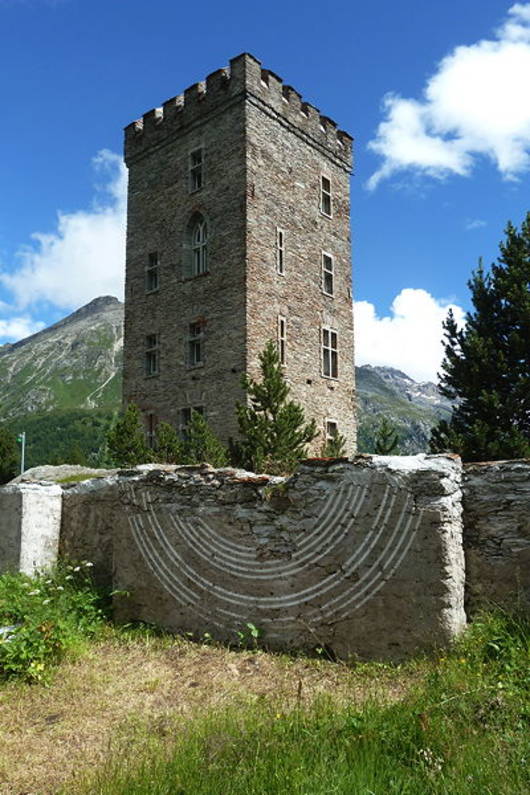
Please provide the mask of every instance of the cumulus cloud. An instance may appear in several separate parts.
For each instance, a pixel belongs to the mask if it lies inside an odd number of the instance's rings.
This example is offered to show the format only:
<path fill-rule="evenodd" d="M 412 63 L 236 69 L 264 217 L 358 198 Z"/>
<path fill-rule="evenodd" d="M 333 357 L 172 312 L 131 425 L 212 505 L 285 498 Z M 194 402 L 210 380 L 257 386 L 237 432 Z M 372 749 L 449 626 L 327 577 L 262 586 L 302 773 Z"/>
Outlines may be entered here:
<path fill-rule="evenodd" d="M 63 309 L 75 309 L 97 296 L 110 294 L 122 298 L 125 253 L 126 171 L 121 158 L 108 150 L 102 150 L 93 160 L 94 169 L 103 183 L 97 187 L 98 194 L 91 208 L 70 213 L 58 212 L 57 229 L 49 233 L 36 233 L 32 235 L 32 244 L 21 248 L 17 255 L 17 268 L 0 272 L 0 283 L 12 293 L 15 307 L 19 310 L 44 301 Z"/>
<path fill-rule="evenodd" d="M 505 179 L 516 179 L 530 168 L 530 3 L 517 3 L 509 9 L 507 18 L 492 39 L 482 40 L 470 45 L 458 46 L 439 63 L 434 74 L 427 82 L 420 100 L 403 97 L 392 92 L 383 99 L 384 120 L 380 123 L 375 137 L 367 146 L 382 158 L 382 164 L 367 182 L 368 189 L 375 189 L 382 180 L 404 171 L 412 171 L 441 179 L 451 174 L 468 176 L 480 155 L 489 158 Z"/>
<path fill-rule="evenodd" d="M 391 315 L 384 317 L 379 317 L 373 304 L 366 301 L 354 302 L 356 353 L 356 365 L 368 364 L 393 367 L 402 371 L 417 381 L 436 381 L 443 355 L 442 338 L 443 334 L 442 323 L 451 307 L 460 326 L 464 323 L 465 312 L 461 307 L 435 298 L 423 289 L 405 288 L 397 295 L 391 305 Z"/>
<path fill-rule="evenodd" d="M 6 319 L 0 319 L 0 340 L 12 342 L 26 337 L 42 329 L 45 324 L 39 321 L 35 321 L 27 315 L 23 316 L 13 317 Z"/>

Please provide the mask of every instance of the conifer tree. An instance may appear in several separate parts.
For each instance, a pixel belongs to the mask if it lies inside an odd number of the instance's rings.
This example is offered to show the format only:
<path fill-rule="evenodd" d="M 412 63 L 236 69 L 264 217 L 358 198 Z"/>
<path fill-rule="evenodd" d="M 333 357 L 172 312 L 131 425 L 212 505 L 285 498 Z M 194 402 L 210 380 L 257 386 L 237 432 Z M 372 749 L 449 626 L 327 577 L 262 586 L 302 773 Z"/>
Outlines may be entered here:
<path fill-rule="evenodd" d="M 336 431 L 325 443 L 322 448 L 322 457 L 327 458 L 343 458 L 346 454 L 346 438 L 341 434 Z"/>
<path fill-rule="evenodd" d="M 182 459 L 183 463 L 190 464 L 208 463 L 215 467 L 220 467 L 225 466 L 228 462 L 228 450 L 219 440 L 213 432 L 203 414 L 192 410 L 191 419 L 187 429 L 188 436 L 183 445 L 183 452 Z"/>
<path fill-rule="evenodd" d="M 158 424 L 156 431 L 156 460 L 161 463 L 177 464 L 182 463 L 184 452 L 182 442 L 175 428 L 169 423 L 163 421 Z"/>
<path fill-rule="evenodd" d="M 396 428 L 390 420 L 385 416 L 383 416 L 376 431 L 374 439 L 374 452 L 378 455 L 391 455 L 397 453 L 399 444 L 399 435 Z"/>
<path fill-rule="evenodd" d="M 17 475 L 19 464 L 19 453 L 15 437 L 5 426 L 0 426 L 0 484 L 6 483 Z"/>
<path fill-rule="evenodd" d="M 509 222 L 506 228 L 506 240 L 500 244 L 500 255 L 487 274 L 480 263 L 468 283 L 474 310 L 467 314 L 465 328 L 459 329 L 451 311 L 444 323 L 445 355 L 439 380 L 442 393 L 456 402 L 450 421 L 441 421 L 432 432 L 431 451 L 436 452 L 451 450 L 460 454 L 464 460 L 495 460 L 530 456 L 530 213 L 528 213 L 519 231 Z"/>
<path fill-rule="evenodd" d="M 288 399 L 290 390 L 285 380 L 276 345 L 270 340 L 259 357 L 261 378 L 259 382 L 245 375 L 242 382 L 248 396 L 249 404 L 237 404 L 236 408 L 241 440 L 233 445 L 236 455 L 242 465 L 255 471 L 287 472 L 293 469 L 297 462 L 306 456 L 306 447 L 318 434 L 314 419 L 306 424 L 303 407 L 294 401 Z"/>
<path fill-rule="evenodd" d="M 145 434 L 139 409 L 134 403 L 130 403 L 107 434 L 108 453 L 113 463 L 118 466 L 133 466 L 152 461 L 153 453 L 146 444 Z"/>

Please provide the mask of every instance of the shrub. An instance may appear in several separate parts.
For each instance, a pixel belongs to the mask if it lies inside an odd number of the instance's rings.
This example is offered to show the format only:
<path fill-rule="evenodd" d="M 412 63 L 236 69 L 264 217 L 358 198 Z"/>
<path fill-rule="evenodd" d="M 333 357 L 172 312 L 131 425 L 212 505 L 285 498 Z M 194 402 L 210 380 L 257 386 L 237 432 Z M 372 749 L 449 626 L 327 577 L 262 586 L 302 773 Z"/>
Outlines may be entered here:
<path fill-rule="evenodd" d="M 42 573 L 33 578 L 20 574 L 5 574 L 0 577 L 0 626 L 4 628 L 0 636 L 0 678 L 20 677 L 29 681 L 46 681 L 52 668 L 68 651 L 72 652 L 83 643 L 84 639 L 94 635 L 102 625 L 104 618 L 100 595 L 93 586 L 89 571 L 92 564 L 86 561 L 78 565 L 70 564 L 63 565 L 48 573 Z"/>

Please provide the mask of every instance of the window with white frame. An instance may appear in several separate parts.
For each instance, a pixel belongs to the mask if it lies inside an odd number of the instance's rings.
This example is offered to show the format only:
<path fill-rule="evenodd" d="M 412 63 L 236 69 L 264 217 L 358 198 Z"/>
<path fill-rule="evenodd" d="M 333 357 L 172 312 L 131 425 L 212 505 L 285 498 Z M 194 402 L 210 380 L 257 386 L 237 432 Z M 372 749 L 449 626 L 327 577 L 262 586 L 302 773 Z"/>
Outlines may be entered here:
<path fill-rule="evenodd" d="M 145 372 L 146 376 L 153 376 L 159 374 L 160 366 L 160 335 L 156 333 L 152 334 L 146 335 L 145 342 Z"/>
<path fill-rule="evenodd" d="M 189 435 L 189 427 L 191 423 L 193 413 L 197 413 L 204 416 L 204 406 L 200 405 L 199 406 L 187 407 L 181 408 L 179 413 L 180 415 L 180 420 L 179 429 L 180 435 L 183 439 L 187 439 Z"/>
<path fill-rule="evenodd" d="M 188 366 L 193 367 L 202 364 L 204 360 L 204 322 L 194 322 L 189 325 L 188 342 Z"/>
<path fill-rule="evenodd" d="M 334 296 L 334 261 L 332 256 L 326 252 L 322 252 L 322 289 L 325 294 L 329 296 Z"/>
<path fill-rule="evenodd" d="M 338 378 L 338 336 L 336 331 L 328 327 L 322 327 L 322 372 L 323 376 L 331 378 Z"/>
<path fill-rule="evenodd" d="M 278 316 L 278 352 L 281 365 L 285 365 L 286 361 L 286 319 L 282 316 Z"/>
<path fill-rule="evenodd" d="M 285 275 L 285 233 L 283 229 L 277 227 L 276 234 L 276 267 L 278 275 Z"/>
<path fill-rule="evenodd" d="M 208 272 L 208 227 L 206 222 L 203 218 L 199 218 L 194 225 L 192 229 L 191 239 L 192 257 L 192 276 L 196 276 Z"/>
<path fill-rule="evenodd" d="M 321 185 L 320 208 L 322 213 L 330 218 L 332 214 L 332 204 L 331 181 L 328 176 L 321 175 Z"/>
<path fill-rule="evenodd" d="M 146 292 L 153 292 L 159 290 L 159 256 L 158 252 L 151 252 L 148 256 L 148 260 L 145 271 L 145 288 Z"/>
<path fill-rule="evenodd" d="M 189 161 L 189 178 L 190 192 L 194 192 L 202 188 L 204 181 L 204 171 L 203 148 L 199 147 L 190 152 Z"/>
<path fill-rule="evenodd" d="M 325 438 L 326 442 L 330 442 L 338 437 L 338 421 L 331 419 L 326 419 L 325 424 Z"/>

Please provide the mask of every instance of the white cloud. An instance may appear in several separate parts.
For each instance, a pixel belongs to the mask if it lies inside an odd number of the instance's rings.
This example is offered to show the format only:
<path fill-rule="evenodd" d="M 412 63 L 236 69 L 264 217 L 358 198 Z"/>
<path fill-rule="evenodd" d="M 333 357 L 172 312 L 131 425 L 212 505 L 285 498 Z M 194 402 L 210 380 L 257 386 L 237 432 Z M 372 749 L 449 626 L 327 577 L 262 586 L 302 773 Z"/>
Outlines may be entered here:
<path fill-rule="evenodd" d="M 26 337 L 44 328 L 45 324 L 39 321 L 35 321 L 31 318 L 27 316 L 21 316 L 5 319 L 0 319 L 0 340 L 7 341 L 15 341 Z"/>
<path fill-rule="evenodd" d="M 57 229 L 52 233 L 33 233 L 33 243 L 20 249 L 17 255 L 19 266 L 13 270 L 0 272 L 0 282 L 13 294 L 15 306 L 23 309 L 44 300 L 62 309 L 75 309 L 97 296 L 110 294 L 122 298 L 125 254 L 126 170 L 121 158 L 108 150 L 102 150 L 93 160 L 95 171 L 106 178 L 106 183 L 98 187 L 99 193 L 91 209 L 58 214 Z"/>
<path fill-rule="evenodd" d="M 442 179 L 450 174 L 469 175 L 479 155 L 492 160 L 505 179 L 515 179 L 530 168 L 530 3 L 518 3 L 509 8 L 507 20 L 495 33 L 495 38 L 457 47 L 438 64 L 436 72 L 427 82 L 421 100 L 409 99 L 390 93 L 383 100 L 384 120 L 380 123 L 375 138 L 368 144 L 369 148 L 383 158 L 382 164 L 366 184 L 372 190 L 383 180 L 399 172 L 410 170 Z"/>
<path fill-rule="evenodd" d="M 368 364 L 393 367 L 402 371 L 417 381 L 436 381 L 443 355 L 442 338 L 443 334 L 442 323 L 451 307 L 459 325 L 463 325 L 465 314 L 461 307 L 435 298 L 423 289 L 405 288 L 397 295 L 392 303 L 390 316 L 378 317 L 374 305 L 366 301 L 354 302 L 356 353 L 356 365 Z"/>
<path fill-rule="evenodd" d="M 465 225 L 465 229 L 470 231 L 481 228 L 487 226 L 487 222 L 485 220 L 476 218 L 478 219 L 470 219 L 466 220 Z"/>

